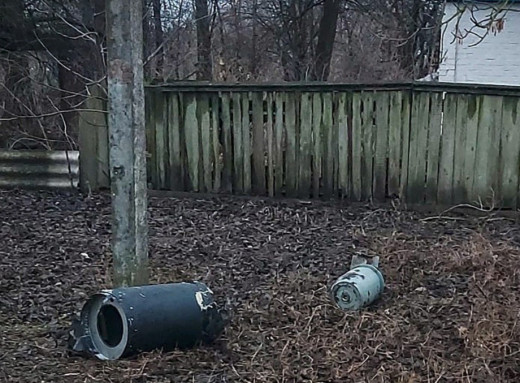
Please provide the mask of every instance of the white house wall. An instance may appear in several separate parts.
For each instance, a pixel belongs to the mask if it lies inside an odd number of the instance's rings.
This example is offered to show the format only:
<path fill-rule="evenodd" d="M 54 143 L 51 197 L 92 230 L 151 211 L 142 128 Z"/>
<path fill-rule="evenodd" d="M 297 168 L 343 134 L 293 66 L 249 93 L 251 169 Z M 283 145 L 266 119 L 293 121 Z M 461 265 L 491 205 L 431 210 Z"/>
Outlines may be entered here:
<path fill-rule="evenodd" d="M 470 34 L 461 42 L 454 41 L 455 20 L 448 23 L 443 33 L 441 54 L 443 59 L 438 70 L 439 81 L 444 82 L 475 83 L 513 85 L 520 85 L 520 4 L 515 4 L 507 14 L 503 30 L 495 34 L 490 32 L 477 46 L 470 46 L 480 40 L 478 37 Z M 472 25 L 470 12 L 466 11 L 459 23 L 459 30 L 470 29 Z M 444 20 L 450 20 L 457 11 L 456 4 L 448 3 L 446 7 Z M 479 21 L 489 15 L 489 10 L 479 10 L 473 13 Z M 482 35 L 482 30 L 474 30 Z"/>

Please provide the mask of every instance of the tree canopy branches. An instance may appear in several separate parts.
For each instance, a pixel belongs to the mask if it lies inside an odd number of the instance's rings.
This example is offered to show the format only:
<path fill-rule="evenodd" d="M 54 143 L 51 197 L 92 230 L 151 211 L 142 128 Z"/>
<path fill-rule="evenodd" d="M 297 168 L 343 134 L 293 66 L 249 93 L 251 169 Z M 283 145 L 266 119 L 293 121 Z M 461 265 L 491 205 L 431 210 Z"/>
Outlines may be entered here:
<path fill-rule="evenodd" d="M 146 80 L 157 82 L 187 80 L 202 80 L 219 82 L 308 81 L 340 81 L 345 82 L 419 79 L 436 72 L 441 57 L 440 44 L 446 0 L 141 0 L 143 8 L 144 60 Z M 106 71 L 105 12 L 106 0 L 1 0 L 0 5 L 0 85 L 0 146 L 9 145 L 9 139 L 1 138 L 7 129 L 23 129 L 16 125 L 16 116 L 54 116 L 56 109 L 69 111 L 82 103 L 88 84 L 103 83 Z M 490 33 L 497 33 L 503 28 L 509 0 L 485 5 L 489 11 L 485 18 L 473 16 L 470 29 L 455 28 L 454 40 L 477 36 L 481 39 Z M 48 136 L 47 123 L 36 122 L 23 125 L 28 137 Z M 69 132 L 76 123 L 74 113 L 66 113 L 51 123 Z M 483 8 L 463 2 L 454 18 L 460 18 L 462 13 Z"/>

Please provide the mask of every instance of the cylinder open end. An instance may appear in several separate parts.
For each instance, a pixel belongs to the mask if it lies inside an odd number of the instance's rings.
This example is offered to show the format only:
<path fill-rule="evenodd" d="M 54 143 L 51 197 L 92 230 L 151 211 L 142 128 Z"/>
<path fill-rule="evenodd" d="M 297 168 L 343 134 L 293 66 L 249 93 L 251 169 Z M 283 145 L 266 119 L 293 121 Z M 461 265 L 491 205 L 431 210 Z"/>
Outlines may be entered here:
<path fill-rule="evenodd" d="M 95 296 L 93 303 L 90 307 L 88 314 L 88 330 L 94 347 L 96 351 L 95 355 L 100 359 L 107 360 L 119 359 L 123 354 L 126 348 L 128 339 L 128 330 L 127 319 L 123 309 L 118 305 L 113 296 L 100 294 Z"/>

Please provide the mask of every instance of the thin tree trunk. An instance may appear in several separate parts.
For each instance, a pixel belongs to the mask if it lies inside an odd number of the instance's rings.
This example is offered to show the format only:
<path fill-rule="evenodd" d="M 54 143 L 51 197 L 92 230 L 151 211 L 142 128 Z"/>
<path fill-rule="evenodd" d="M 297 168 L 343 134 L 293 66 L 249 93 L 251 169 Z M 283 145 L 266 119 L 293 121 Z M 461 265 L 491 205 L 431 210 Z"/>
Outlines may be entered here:
<path fill-rule="evenodd" d="M 161 46 L 164 40 L 164 36 L 162 27 L 161 8 L 161 0 L 152 0 L 153 12 L 154 30 L 155 42 L 155 46 L 158 50 L 156 53 L 156 72 L 159 74 L 163 73 L 164 54 L 164 50 Z"/>
<path fill-rule="evenodd" d="M 258 58 L 257 60 L 257 42 L 258 38 L 257 25 L 257 16 L 258 4 L 257 0 L 253 0 L 253 7 L 252 12 L 253 16 L 252 23 L 252 47 L 250 65 L 250 74 L 252 79 L 255 79 L 257 76 Z"/>
<path fill-rule="evenodd" d="M 195 12 L 197 35 L 198 68 L 197 73 L 197 80 L 206 80 L 211 81 L 213 76 L 212 75 L 211 44 L 210 18 L 208 12 L 208 0 L 195 0 Z"/>
<path fill-rule="evenodd" d="M 240 16 L 241 9 L 242 5 L 242 1 L 238 0 L 233 6 L 234 25 L 235 37 L 235 62 L 237 69 L 239 66 L 242 58 L 243 42 L 244 41 L 242 33 L 242 28 Z M 239 75 L 238 73 L 234 75 Z M 224 48 L 224 43 L 223 46 Z"/>
<path fill-rule="evenodd" d="M 318 40 L 316 48 L 316 53 L 312 77 L 313 80 L 323 81 L 327 81 L 330 71 L 330 66 L 333 50 L 334 42 L 336 34 L 337 24 L 341 0 L 325 0 L 323 6 L 323 15 L 320 22 L 318 33 Z"/>
<path fill-rule="evenodd" d="M 142 0 L 143 14 L 143 54 L 145 62 L 151 54 L 153 50 L 153 44 L 151 40 L 150 13 L 150 0 Z M 153 77 L 152 72 L 152 62 L 150 61 L 144 65 L 144 76 L 146 79 L 150 79 Z"/>

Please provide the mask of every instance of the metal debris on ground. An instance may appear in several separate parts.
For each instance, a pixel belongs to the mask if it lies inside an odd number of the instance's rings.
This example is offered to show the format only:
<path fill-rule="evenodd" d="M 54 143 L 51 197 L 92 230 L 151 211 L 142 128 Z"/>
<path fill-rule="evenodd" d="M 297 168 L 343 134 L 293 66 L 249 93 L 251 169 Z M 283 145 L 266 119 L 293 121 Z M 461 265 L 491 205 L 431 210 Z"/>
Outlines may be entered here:
<path fill-rule="evenodd" d="M 3 222 L 0 232 L 0 382 L 18 383 L 39 382 L 80 383 L 91 382 L 134 383 L 171 382 L 180 383 L 309 382 L 379 382 L 520 383 L 520 331 L 519 320 L 520 266 L 520 224 L 497 215 L 485 218 L 465 215 L 463 221 L 449 219 L 421 220 L 431 215 L 398 208 L 328 201 L 302 205 L 295 201 L 230 198 L 151 197 L 149 203 L 151 281 L 155 284 L 201 280 L 214 291 L 214 298 L 234 315 L 225 332 L 211 344 L 186 350 L 144 352 L 122 360 L 100 363 L 68 352 L 67 345 L 71 313 L 78 312 L 90 296 L 113 283 L 106 275 L 112 264 L 108 251 L 111 238 L 111 198 L 109 193 L 87 195 L 18 191 L 0 192 Z M 339 310 L 326 290 L 351 264 L 345 249 L 379 256 L 386 287 L 381 299 L 359 312 Z"/>
<path fill-rule="evenodd" d="M 178 283 L 119 288 L 112 290 L 104 290 L 90 297 L 82 308 L 80 319 L 74 321 L 70 333 L 69 346 L 73 351 L 93 355 L 102 360 L 114 360 L 141 352 L 158 349 L 167 350 L 192 347 L 201 342 L 211 342 L 220 335 L 226 324 L 226 315 L 219 308 L 214 300 L 212 291 L 205 285 L 199 282 L 184 282 Z"/>
<path fill-rule="evenodd" d="M 359 310 L 371 304 L 380 297 L 384 289 L 384 279 L 382 273 L 378 270 L 379 262 L 379 257 L 374 257 L 370 258 L 371 263 L 369 263 L 369 258 L 365 256 L 354 255 L 351 262 L 351 269 L 336 280 L 330 288 L 330 292 L 333 300 L 340 309 L 345 310 Z"/>

